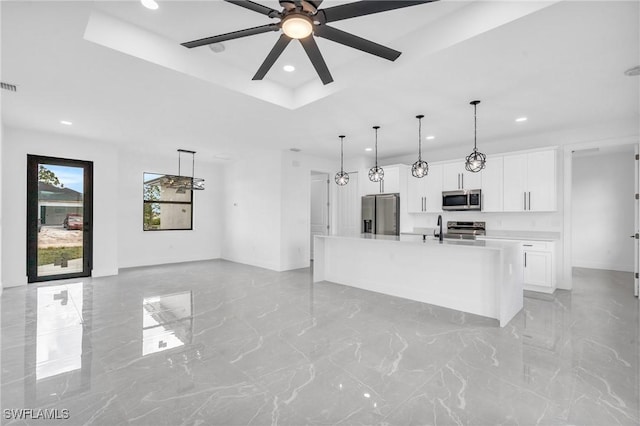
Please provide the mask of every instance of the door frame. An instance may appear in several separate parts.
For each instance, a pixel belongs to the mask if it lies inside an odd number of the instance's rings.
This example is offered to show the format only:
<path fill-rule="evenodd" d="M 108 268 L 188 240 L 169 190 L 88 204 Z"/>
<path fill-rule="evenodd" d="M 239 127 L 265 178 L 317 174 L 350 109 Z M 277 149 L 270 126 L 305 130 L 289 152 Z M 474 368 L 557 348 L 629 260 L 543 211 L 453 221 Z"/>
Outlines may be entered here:
<path fill-rule="evenodd" d="M 26 252 L 27 260 L 27 272 L 28 283 L 40 282 L 71 278 L 91 276 L 93 260 L 93 234 L 92 230 L 93 222 L 93 162 L 89 161 L 27 154 L 27 219 L 26 224 L 27 248 Z M 83 268 L 81 272 L 44 276 L 38 276 L 37 254 L 38 248 L 38 164 L 44 164 L 83 168 Z"/>
<path fill-rule="evenodd" d="M 573 286 L 572 273 L 572 225 L 571 221 L 572 215 L 572 204 L 571 206 L 572 192 L 573 160 L 572 151 L 578 150 L 609 147 L 626 145 L 631 146 L 640 147 L 640 143 L 636 137 L 627 137 L 629 138 L 605 139 L 596 141 L 568 144 L 564 145 L 561 150 L 563 157 L 561 161 L 562 167 L 563 185 L 563 198 L 562 202 L 563 214 L 562 256 L 561 269 L 558 274 L 559 278 L 557 288 L 568 290 L 572 290 Z M 638 283 L 634 273 L 635 287 Z M 638 164 L 636 161 L 635 167 L 638 171 Z"/>
<path fill-rule="evenodd" d="M 322 235 L 330 235 L 332 227 L 331 212 L 331 208 L 333 204 L 331 198 L 330 173 L 314 170 L 310 170 L 309 192 L 310 196 L 309 201 L 309 249 L 310 247 L 309 259 L 313 261 L 314 255 L 313 247 L 313 242 L 311 218 L 312 213 L 311 208 L 311 199 L 313 195 L 311 188 L 313 184 L 313 181 L 318 181 L 324 183 L 326 186 L 326 205 L 323 209 L 327 209 L 324 213 L 326 216 L 326 226 Z"/>

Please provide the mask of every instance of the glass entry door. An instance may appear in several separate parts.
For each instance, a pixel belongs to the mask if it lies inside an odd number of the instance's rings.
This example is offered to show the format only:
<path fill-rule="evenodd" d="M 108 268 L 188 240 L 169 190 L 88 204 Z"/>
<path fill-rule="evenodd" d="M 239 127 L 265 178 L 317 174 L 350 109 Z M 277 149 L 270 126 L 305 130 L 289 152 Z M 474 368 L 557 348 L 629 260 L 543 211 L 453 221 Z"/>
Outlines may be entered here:
<path fill-rule="evenodd" d="M 27 184 L 27 254 L 28 283 L 57 279 L 90 276 L 92 261 L 92 181 L 93 162 L 28 155 Z"/>

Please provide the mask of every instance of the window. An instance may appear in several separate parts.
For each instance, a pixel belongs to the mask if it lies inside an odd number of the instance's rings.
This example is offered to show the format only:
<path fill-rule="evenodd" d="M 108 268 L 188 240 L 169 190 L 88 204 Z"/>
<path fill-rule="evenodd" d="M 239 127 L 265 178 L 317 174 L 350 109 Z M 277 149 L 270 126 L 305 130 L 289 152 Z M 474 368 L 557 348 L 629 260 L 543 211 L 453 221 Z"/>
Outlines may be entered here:
<path fill-rule="evenodd" d="M 149 173 L 144 173 L 143 198 L 143 229 L 147 231 L 170 230 L 192 230 L 192 216 L 193 198 L 192 191 L 178 187 L 170 186 L 170 182 L 166 175 Z"/>

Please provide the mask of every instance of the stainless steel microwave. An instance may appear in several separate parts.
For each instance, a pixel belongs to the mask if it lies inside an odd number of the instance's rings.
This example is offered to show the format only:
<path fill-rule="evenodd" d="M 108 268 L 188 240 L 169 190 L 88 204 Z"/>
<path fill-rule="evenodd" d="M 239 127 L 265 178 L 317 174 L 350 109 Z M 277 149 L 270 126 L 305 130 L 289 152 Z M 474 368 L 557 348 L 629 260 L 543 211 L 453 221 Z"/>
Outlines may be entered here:
<path fill-rule="evenodd" d="M 481 189 L 472 189 L 466 190 L 442 191 L 442 210 L 447 211 L 459 211 L 474 210 L 476 211 L 481 210 Z"/>

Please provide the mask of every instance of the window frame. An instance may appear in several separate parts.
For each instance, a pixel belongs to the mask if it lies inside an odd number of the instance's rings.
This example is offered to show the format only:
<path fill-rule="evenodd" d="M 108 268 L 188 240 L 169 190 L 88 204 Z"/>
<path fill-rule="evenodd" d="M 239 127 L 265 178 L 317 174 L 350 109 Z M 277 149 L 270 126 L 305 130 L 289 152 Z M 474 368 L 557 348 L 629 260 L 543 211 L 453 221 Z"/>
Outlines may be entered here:
<path fill-rule="evenodd" d="M 171 174 L 148 172 L 143 172 L 143 211 L 143 231 L 150 231 L 154 232 L 163 231 L 189 231 L 193 230 L 193 221 L 194 203 L 193 190 L 187 190 L 189 193 L 189 201 L 174 201 L 152 200 L 146 199 L 145 195 L 146 175 L 167 176 L 172 176 Z M 145 226 L 145 207 L 147 204 L 186 205 L 190 206 L 189 227 L 181 228 L 172 228 L 156 229 Z"/>

